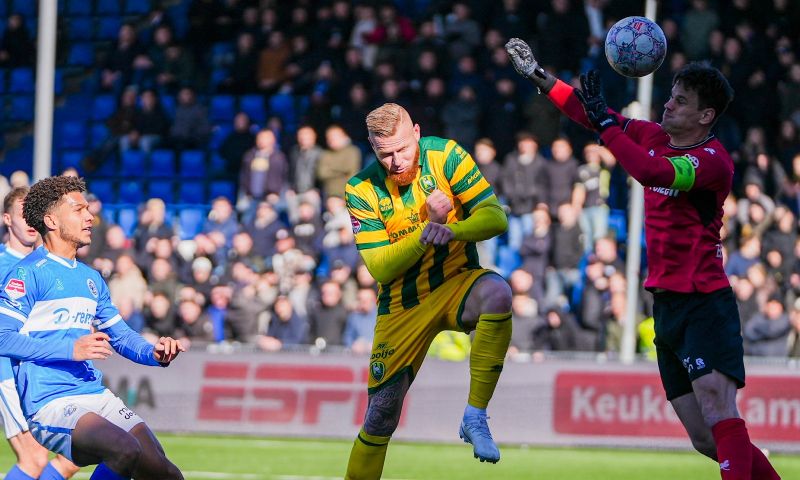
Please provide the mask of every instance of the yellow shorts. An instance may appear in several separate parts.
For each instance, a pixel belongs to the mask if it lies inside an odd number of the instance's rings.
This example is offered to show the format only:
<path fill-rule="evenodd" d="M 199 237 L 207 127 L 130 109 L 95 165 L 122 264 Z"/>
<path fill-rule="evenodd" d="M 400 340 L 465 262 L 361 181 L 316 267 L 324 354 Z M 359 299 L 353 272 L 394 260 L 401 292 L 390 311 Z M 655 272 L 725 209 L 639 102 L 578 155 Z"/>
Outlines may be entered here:
<path fill-rule="evenodd" d="M 464 331 L 461 325 L 461 315 L 467 298 L 477 279 L 486 274 L 496 273 L 487 269 L 475 269 L 462 272 L 447 280 L 419 304 L 408 310 L 378 316 L 376 325 L 369 370 L 368 392 L 372 394 L 383 386 L 395 382 L 405 374 L 410 374 L 412 381 L 421 366 L 430 345 L 435 336 L 443 330 L 453 330 Z"/>

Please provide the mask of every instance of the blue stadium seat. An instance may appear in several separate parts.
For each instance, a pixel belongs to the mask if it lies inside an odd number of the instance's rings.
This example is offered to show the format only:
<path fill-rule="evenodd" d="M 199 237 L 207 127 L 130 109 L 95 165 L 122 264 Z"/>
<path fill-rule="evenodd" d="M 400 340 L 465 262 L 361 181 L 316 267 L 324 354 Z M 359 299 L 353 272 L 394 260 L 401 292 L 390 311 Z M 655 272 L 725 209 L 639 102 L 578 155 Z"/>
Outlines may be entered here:
<path fill-rule="evenodd" d="M 298 120 L 297 117 L 298 115 L 296 110 L 294 97 L 290 94 L 286 93 L 278 93 L 269 98 L 269 109 L 270 115 L 278 116 L 283 122 L 284 126 L 292 126 L 296 125 Z"/>
<path fill-rule="evenodd" d="M 503 276 L 507 278 L 513 271 L 521 265 L 521 259 L 519 253 L 508 246 L 505 245 L 498 248 L 497 261 L 497 265 L 499 272 Z"/>
<path fill-rule="evenodd" d="M 56 69 L 54 75 L 54 91 L 56 95 L 62 95 L 64 87 L 63 76 L 63 69 Z"/>
<path fill-rule="evenodd" d="M 175 155 L 172 150 L 158 149 L 150 153 L 150 165 L 147 173 L 152 177 L 165 177 L 172 178 L 175 174 Z"/>
<path fill-rule="evenodd" d="M 185 181 L 180 183 L 178 191 L 178 203 L 184 203 L 197 204 L 206 202 L 205 185 L 203 182 L 193 181 Z"/>
<path fill-rule="evenodd" d="M 250 118 L 257 123 L 263 123 L 266 119 L 266 108 L 265 110 L 263 95 L 244 95 L 240 97 L 240 111 L 247 113 Z"/>
<path fill-rule="evenodd" d="M 148 13 L 150 10 L 150 0 L 125 0 L 125 5 L 124 14 L 129 15 L 142 15 Z"/>
<path fill-rule="evenodd" d="M 193 239 L 201 230 L 206 217 L 206 213 L 203 209 L 197 208 L 181 208 L 178 213 L 178 228 L 180 237 L 182 240 Z"/>
<path fill-rule="evenodd" d="M 117 213 L 116 223 L 122 228 L 128 238 L 131 238 L 138 224 L 138 215 L 137 208 L 133 207 L 120 207 Z"/>
<path fill-rule="evenodd" d="M 101 40 L 113 40 L 117 38 L 122 22 L 118 17 L 101 17 L 97 23 L 96 39 Z"/>
<path fill-rule="evenodd" d="M 76 169 L 80 171 L 81 167 L 81 162 L 84 156 L 84 152 L 79 150 L 62 150 L 60 153 L 60 157 L 58 167 L 55 174 L 59 174 L 66 169 L 71 167 Z"/>
<path fill-rule="evenodd" d="M 120 184 L 119 189 L 119 202 L 138 204 L 142 202 L 144 198 L 142 190 L 142 183 L 137 181 L 125 181 Z"/>
<path fill-rule="evenodd" d="M 225 174 L 230 174 L 232 173 L 227 171 L 227 162 L 222 156 L 217 153 L 212 153 L 210 158 L 209 169 L 212 173 L 216 175 Z"/>
<path fill-rule="evenodd" d="M 36 10 L 38 2 L 30 0 L 12 0 L 11 13 L 18 13 L 22 15 L 27 18 L 32 18 L 36 16 Z"/>
<path fill-rule="evenodd" d="M 90 15 L 91 13 L 92 2 L 87 0 L 68 0 L 68 5 L 66 11 L 66 16 L 79 16 Z"/>
<path fill-rule="evenodd" d="M 56 124 L 57 131 L 56 136 L 57 145 L 59 148 L 70 149 L 82 149 L 86 148 L 87 134 L 86 123 L 79 121 L 66 121 Z"/>
<path fill-rule="evenodd" d="M 204 151 L 198 150 L 187 150 L 180 153 L 180 159 L 179 175 L 184 178 L 203 178 L 206 173 L 206 156 Z"/>
<path fill-rule="evenodd" d="M 171 203 L 174 201 L 173 184 L 172 180 L 154 180 L 149 182 L 148 193 L 149 198 L 159 198 L 163 200 L 167 203 Z"/>
<path fill-rule="evenodd" d="M 92 124 L 90 131 L 90 144 L 92 148 L 96 148 L 103 144 L 110 134 L 109 130 L 104 123 L 96 122 Z"/>
<path fill-rule="evenodd" d="M 224 141 L 227 137 L 232 131 L 233 127 L 227 124 L 222 124 L 214 127 L 212 131 L 211 138 L 209 144 L 209 148 L 214 151 L 218 150 L 221 146 Z"/>
<path fill-rule="evenodd" d="M 138 178 L 144 176 L 145 172 L 145 153 L 139 150 L 127 150 L 122 153 L 121 157 L 120 174 L 124 177 L 131 177 Z"/>
<path fill-rule="evenodd" d="M 614 232 L 616 240 L 621 243 L 627 241 L 627 215 L 625 210 L 612 209 L 609 213 L 608 224 L 609 233 Z"/>
<path fill-rule="evenodd" d="M 224 68 L 214 68 L 211 73 L 210 84 L 211 90 L 215 91 L 224 80 L 229 77 L 229 71 Z"/>
<path fill-rule="evenodd" d="M 92 104 L 92 119 L 96 121 L 105 120 L 109 118 L 116 111 L 116 102 L 112 94 L 102 94 L 95 97 Z"/>
<path fill-rule="evenodd" d="M 78 66 L 89 67 L 94 65 L 95 61 L 95 52 L 93 44 L 85 42 L 81 43 L 77 43 L 73 44 L 69 52 L 68 57 L 67 64 L 71 66 Z"/>
<path fill-rule="evenodd" d="M 217 180 L 211 182 L 209 186 L 209 199 L 212 200 L 220 196 L 228 198 L 234 204 L 236 200 L 236 187 L 234 181 L 225 181 Z"/>
<path fill-rule="evenodd" d="M 84 120 L 86 117 L 86 112 L 91 111 L 93 102 L 93 98 L 91 95 L 78 93 L 76 94 L 68 95 L 63 106 L 58 108 L 56 111 L 57 118 L 64 120 L 68 119 L 79 120 Z"/>
<path fill-rule="evenodd" d="M 68 39 L 71 41 L 91 40 L 93 37 L 94 27 L 93 20 L 88 17 L 75 17 L 68 20 L 67 33 Z"/>
<path fill-rule="evenodd" d="M 34 99 L 33 95 L 16 95 L 11 98 L 11 103 L 9 115 L 9 120 L 31 122 L 34 117 Z"/>
<path fill-rule="evenodd" d="M 17 68 L 10 71 L 10 79 L 8 91 L 10 93 L 33 93 L 35 89 L 35 79 L 33 69 L 29 68 Z"/>
<path fill-rule="evenodd" d="M 170 119 L 174 119 L 176 108 L 176 99 L 174 95 L 170 95 L 164 94 L 159 97 L 162 108 L 164 112 Z"/>
<path fill-rule="evenodd" d="M 96 14 L 101 15 L 118 16 L 121 12 L 120 0 L 96 0 Z"/>
<path fill-rule="evenodd" d="M 211 121 L 215 123 L 224 122 L 230 122 L 235 115 L 235 97 L 231 95 L 215 95 L 211 97 L 209 117 Z"/>
<path fill-rule="evenodd" d="M 108 180 L 95 179 L 90 181 L 88 186 L 89 192 L 95 195 L 104 203 L 111 203 L 115 201 L 116 197 L 114 190 L 114 186 L 112 181 Z"/>

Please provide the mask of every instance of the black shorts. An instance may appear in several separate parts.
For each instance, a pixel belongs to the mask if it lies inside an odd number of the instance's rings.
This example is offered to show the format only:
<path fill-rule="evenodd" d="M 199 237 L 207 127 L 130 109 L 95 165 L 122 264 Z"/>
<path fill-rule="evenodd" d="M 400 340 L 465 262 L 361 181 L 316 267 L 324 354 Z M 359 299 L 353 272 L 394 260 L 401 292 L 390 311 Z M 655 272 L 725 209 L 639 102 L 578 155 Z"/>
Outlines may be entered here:
<path fill-rule="evenodd" d="M 740 389 L 745 386 L 745 372 L 743 360 L 743 345 L 738 307 L 732 289 L 728 287 L 709 293 L 654 292 L 655 343 L 661 379 L 668 401 L 693 391 L 691 382 L 715 369 L 733 379 Z"/>

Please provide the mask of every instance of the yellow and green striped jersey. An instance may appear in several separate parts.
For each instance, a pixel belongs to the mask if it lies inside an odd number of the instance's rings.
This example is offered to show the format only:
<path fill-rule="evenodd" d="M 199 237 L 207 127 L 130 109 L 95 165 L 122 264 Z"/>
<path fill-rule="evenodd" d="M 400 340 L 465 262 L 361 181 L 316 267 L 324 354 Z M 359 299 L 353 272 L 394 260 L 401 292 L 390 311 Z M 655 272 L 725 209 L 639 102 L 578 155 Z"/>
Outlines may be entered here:
<path fill-rule="evenodd" d="M 361 250 L 384 247 L 401 239 L 420 228 L 427 217 L 425 206 L 427 196 L 437 188 L 453 199 L 454 208 L 448 216 L 448 223 L 465 219 L 476 205 L 494 194 L 492 188 L 482 175 L 469 153 L 454 141 L 435 137 L 424 137 L 419 140 L 420 154 L 420 169 L 414 181 L 408 186 L 399 187 L 388 177 L 384 168 L 377 161 L 349 180 L 345 190 L 347 207 L 351 215 L 357 248 Z M 400 311 L 414 307 L 447 279 L 464 270 L 480 268 L 477 251 L 474 242 L 452 241 L 444 246 L 429 246 L 422 258 L 402 275 L 389 282 L 379 284 L 378 315 Z"/>

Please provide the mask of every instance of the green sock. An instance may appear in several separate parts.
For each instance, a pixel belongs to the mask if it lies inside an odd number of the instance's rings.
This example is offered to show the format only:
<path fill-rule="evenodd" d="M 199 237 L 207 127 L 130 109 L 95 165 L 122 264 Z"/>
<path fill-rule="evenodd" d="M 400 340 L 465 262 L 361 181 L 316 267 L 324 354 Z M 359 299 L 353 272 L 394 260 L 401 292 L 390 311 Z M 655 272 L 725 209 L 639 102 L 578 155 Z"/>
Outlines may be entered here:
<path fill-rule="evenodd" d="M 380 436 L 367 434 L 362 428 L 357 437 L 352 448 L 345 477 L 346 480 L 375 480 L 381 477 L 390 436 Z"/>
<path fill-rule="evenodd" d="M 511 312 L 505 313 L 489 313 L 480 315 L 470 354 L 470 371 L 471 377 L 468 404 L 478 408 L 486 408 L 493 394 L 501 372 L 510 341 L 512 329 Z"/>

